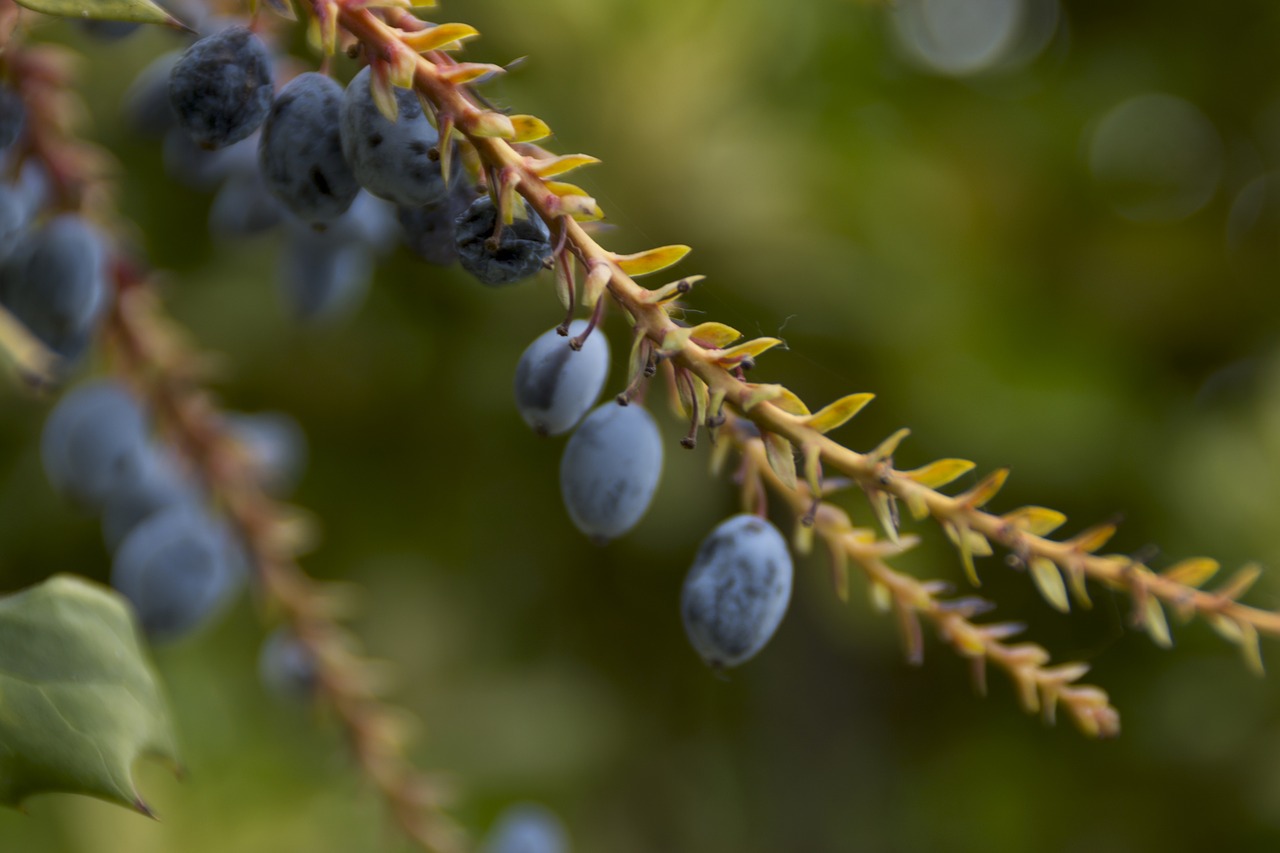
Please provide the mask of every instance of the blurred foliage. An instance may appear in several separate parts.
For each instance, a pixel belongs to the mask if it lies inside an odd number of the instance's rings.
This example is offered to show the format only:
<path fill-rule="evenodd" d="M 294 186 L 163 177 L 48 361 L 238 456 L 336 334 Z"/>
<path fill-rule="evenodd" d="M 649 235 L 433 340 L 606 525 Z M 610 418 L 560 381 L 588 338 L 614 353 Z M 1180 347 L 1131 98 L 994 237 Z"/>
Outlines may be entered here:
<path fill-rule="evenodd" d="M 498 104 L 541 116 L 556 130 L 555 150 L 591 152 L 606 163 L 581 177 L 619 228 L 605 242 L 623 252 L 679 241 L 696 247 L 681 269 L 710 276 L 688 304 L 749 333 L 782 334 L 791 349 L 763 357 L 757 376 L 786 383 L 814 406 L 851 391 L 875 391 L 879 399 L 837 437 L 862 450 L 903 424 L 914 430 L 897 459 L 906 468 L 948 454 L 1014 470 L 997 510 L 1035 501 L 1067 512 L 1078 526 L 1124 514 L 1117 548 L 1280 565 L 1280 289 L 1280 83 L 1270 71 L 1280 7 L 1255 0 L 1222 11 L 1197 2 L 1033 3 L 1058 15 L 1039 54 L 971 75 L 938 74 L 901 46 L 917 3 L 544 0 L 536 4 L 477 0 L 443 7 L 485 33 L 469 50 L 484 61 L 530 60 L 487 91 Z M 558 442 L 529 434 L 509 401 L 513 366 L 525 344 L 560 318 L 548 281 L 498 292 L 399 255 L 380 269 L 374 294 L 351 321 L 316 331 L 290 327 L 273 292 L 275 240 L 215 246 L 206 235 L 207 199 L 165 179 L 157 145 L 131 137 L 119 120 L 120 95 L 135 72 L 175 37 L 152 31 L 103 47 L 56 23 L 41 30 L 89 53 L 84 93 L 98 138 L 120 155 L 122 206 L 166 282 L 170 308 L 226 366 L 218 391 L 230 408 L 288 410 L 307 426 L 313 461 L 297 499 L 323 522 L 324 542 L 305 567 L 364 588 L 356 627 L 374 652 L 397 663 L 397 698 L 423 721 L 419 761 L 452 776 L 463 821 L 481 832 L 512 799 L 543 801 L 566 819 L 579 851 L 1000 851 L 1272 850 L 1280 836 L 1280 686 L 1254 677 L 1203 624 L 1177 629 L 1172 654 L 1125 630 L 1126 601 L 1098 592 L 1092 612 L 1058 615 L 998 559 L 983 561 L 984 593 L 1062 659 L 1087 659 L 1125 717 L 1121 739 L 1097 744 L 1024 716 L 997 677 L 988 700 L 974 698 L 962 663 L 934 644 L 922 670 L 904 665 L 892 621 L 834 599 L 821 558 L 800 561 L 792 610 L 766 652 L 724 680 L 711 676 L 687 646 L 677 614 L 678 586 L 702 535 L 736 506 L 732 485 L 706 476 L 707 449 L 679 450 L 683 426 L 663 411 L 669 451 L 658 503 L 635 533 L 601 550 L 575 535 L 557 499 Z M 162 824 L 81 798 L 36 798 L 27 816 L 0 811 L 0 849 L 19 851 L 333 851 L 405 849 L 348 763 L 332 725 L 268 700 L 254 677 L 261 625 L 248 601 L 214 631 L 158 652 L 190 772 L 180 783 L 146 766 L 142 785 Z M 15 589 L 62 570 L 104 578 L 109 568 L 95 523 L 60 504 L 41 476 L 35 442 L 48 404 L 7 383 L 0 387 L 0 588 Z M 1098 123 L 1119 105 L 1154 92 L 1190 104 L 1202 148 L 1185 157 L 1185 136 L 1155 132 L 1110 173 L 1098 165 Z M 964 580 L 939 531 L 923 527 L 927 545 L 896 562 L 922 576 Z M 1182 180 L 1206 188 L 1203 205 L 1162 218 L 1162 197 Z M 1262 606 L 1280 605 L 1272 576 L 1252 596 Z M 1133 219 L 1133 197 L 1150 201 L 1156 217 Z M 615 317 L 606 325 L 617 355 L 625 331 Z M 872 523 L 864 502 L 849 500 L 855 520 Z"/>

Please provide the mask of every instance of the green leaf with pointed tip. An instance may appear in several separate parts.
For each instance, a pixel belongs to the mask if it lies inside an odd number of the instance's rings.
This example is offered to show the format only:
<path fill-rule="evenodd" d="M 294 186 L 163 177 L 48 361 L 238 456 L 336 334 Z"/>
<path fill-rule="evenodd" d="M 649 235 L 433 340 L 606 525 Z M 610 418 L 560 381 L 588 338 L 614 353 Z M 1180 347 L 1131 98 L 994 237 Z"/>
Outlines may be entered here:
<path fill-rule="evenodd" d="M 177 763 L 174 738 L 160 684 L 141 647 L 138 631 L 126 601 L 111 590 L 68 575 L 56 575 L 38 586 L 0 598 L 0 803 L 17 805 L 30 795 L 49 791 L 86 794 L 150 813 L 136 791 L 131 767 L 141 755 L 154 755 Z"/>
<path fill-rule="evenodd" d="M 183 26 L 164 9 L 150 0 L 16 0 L 20 5 L 37 12 L 56 16 L 85 19 L 122 21 Z"/>

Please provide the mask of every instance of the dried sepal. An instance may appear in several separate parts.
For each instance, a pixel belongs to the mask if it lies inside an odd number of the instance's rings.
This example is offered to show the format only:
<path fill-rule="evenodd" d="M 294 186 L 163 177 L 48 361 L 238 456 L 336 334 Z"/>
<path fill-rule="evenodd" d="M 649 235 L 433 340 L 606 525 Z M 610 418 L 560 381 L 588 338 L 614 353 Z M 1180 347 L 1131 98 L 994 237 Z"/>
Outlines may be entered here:
<path fill-rule="evenodd" d="M 876 395 L 869 393 L 858 393 L 845 396 L 822 408 L 807 419 L 806 426 L 820 433 L 827 433 L 844 424 L 858 414 Z"/>
<path fill-rule="evenodd" d="M 952 482 L 972 470 L 976 465 L 972 462 L 967 460 L 947 458 L 938 460 L 916 469 L 898 472 L 903 476 L 916 482 L 930 489 L 937 489 Z"/>
<path fill-rule="evenodd" d="M 783 343 L 780 339 L 769 337 L 761 337 L 743 343 L 726 350 L 716 358 L 716 362 L 720 367 L 731 368 L 735 367 L 749 359 L 753 359 L 765 352 Z"/>
<path fill-rule="evenodd" d="M 1043 598 L 1055 609 L 1066 614 L 1070 611 L 1070 604 L 1065 584 L 1061 573 L 1055 563 L 1045 557 L 1034 557 L 1030 561 L 1028 566 L 1032 579 Z"/>
<path fill-rule="evenodd" d="M 438 67 L 437 72 L 446 83 L 457 86 L 472 82 L 484 76 L 505 73 L 505 69 L 501 66 L 489 63 L 478 63 L 464 62 L 448 66 Z M 512 137 L 503 138 L 514 138 L 518 141 L 529 141 L 517 138 L 513 133 Z"/>
<path fill-rule="evenodd" d="M 766 432 L 762 435 L 769 465 L 777 476 L 788 489 L 793 490 L 797 487 L 797 475 L 793 448 L 790 442 L 786 438 L 775 433 Z"/>
<path fill-rule="evenodd" d="M 1189 558 L 1179 562 L 1160 573 L 1161 577 L 1172 582 L 1189 587 L 1198 588 L 1212 578 L 1220 570 L 1220 564 L 1215 560 L 1208 558 Z"/>
<path fill-rule="evenodd" d="M 470 25 L 459 23 L 447 23 L 425 29 L 400 35 L 400 41 L 415 52 L 424 53 L 440 49 L 452 43 L 475 37 L 480 35 L 479 31 Z"/>
<path fill-rule="evenodd" d="M 544 179 L 562 175 L 581 167 L 601 163 L 598 158 L 583 154 L 560 155 L 551 159 L 535 160 L 530 163 L 530 170 L 539 177 Z"/>
<path fill-rule="evenodd" d="M 533 142 L 551 136 L 551 130 L 545 122 L 535 116 L 529 115 L 512 115 L 510 119 L 515 131 L 514 141 L 521 143 Z"/>
<path fill-rule="evenodd" d="M 1003 522 L 1032 535 L 1042 537 L 1051 533 L 1060 527 L 1066 522 L 1067 518 L 1064 514 L 1056 510 L 1037 506 L 1026 506 L 1007 513 L 1001 517 Z"/>
<path fill-rule="evenodd" d="M 612 259 L 624 272 L 633 277 L 645 275 L 665 269 L 679 262 L 692 250 L 690 246 L 677 244 L 659 247 L 641 252 L 627 255 L 612 254 Z"/>

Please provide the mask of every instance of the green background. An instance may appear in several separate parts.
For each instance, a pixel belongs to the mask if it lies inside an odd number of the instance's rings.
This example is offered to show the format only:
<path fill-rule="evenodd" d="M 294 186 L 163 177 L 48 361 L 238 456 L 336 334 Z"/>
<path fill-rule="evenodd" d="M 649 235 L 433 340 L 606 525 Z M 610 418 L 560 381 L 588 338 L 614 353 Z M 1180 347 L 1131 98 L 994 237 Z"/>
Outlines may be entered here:
<path fill-rule="evenodd" d="M 782 629 L 758 659 L 717 680 L 686 646 L 676 607 L 681 580 L 702 535 L 737 506 L 732 483 L 707 475 L 708 448 L 679 449 L 683 425 L 657 404 L 669 454 L 655 505 L 632 535 L 599 549 L 574 532 L 556 495 L 560 442 L 529 434 L 510 403 L 513 365 L 527 342 L 560 319 L 548 279 L 498 292 L 399 255 L 380 266 L 372 298 L 348 321 L 315 330 L 289 324 L 274 293 L 275 237 L 222 246 L 207 239 L 208 198 L 169 182 L 156 143 L 132 137 L 119 121 L 120 96 L 138 68 L 179 39 L 154 31 L 103 47 L 57 23 L 36 33 L 85 50 L 84 93 L 94 137 L 119 154 L 121 205 L 153 263 L 166 271 L 165 300 L 199 343 L 225 357 L 217 392 L 232 409 L 282 409 L 299 417 L 311 441 L 311 465 L 295 499 L 320 519 L 324 540 L 305 568 L 362 587 L 354 626 L 372 653 L 396 664 L 395 698 L 422 722 L 414 758 L 452 780 L 460 819 L 479 834 L 510 801 L 539 800 L 564 817 L 578 851 L 1021 851 L 1272 850 L 1280 841 L 1280 687 L 1249 675 L 1236 653 L 1202 624 L 1176 628 L 1173 653 L 1126 629 L 1127 599 L 1097 590 L 1092 612 L 1060 616 L 1038 598 L 1027 578 L 991 558 L 979 566 L 998 618 L 1022 619 L 1059 660 L 1086 659 L 1123 714 L 1122 737 L 1098 743 L 1024 715 L 999 674 L 987 699 L 974 697 L 962 662 L 930 638 L 923 668 L 905 665 L 893 623 L 870 609 L 859 577 L 849 606 L 834 599 L 822 558 L 798 560 L 795 596 Z M 681 241 L 696 249 L 679 271 L 709 275 L 688 305 L 749 334 L 781 334 L 790 350 L 764 356 L 754 378 L 785 383 L 815 407 L 851 391 L 875 391 L 878 400 L 836 437 L 863 450 L 904 424 L 914 431 L 896 459 L 904 468 L 951 455 L 1014 471 L 996 510 L 1038 502 L 1069 514 L 1067 532 L 1123 514 L 1118 551 L 1160 546 L 1156 567 L 1193 554 L 1280 566 L 1280 276 L 1280 179 L 1245 187 L 1280 168 L 1280 86 L 1274 68 L 1280 10 L 1274 3 L 1066 3 L 1051 41 L 1027 64 L 960 77 L 930 72 L 899 48 L 894 20 L 915 6 L 708 0 L 456 0 L 441 13 L 484 32 L 468 54 L 485 61 L 529 60 L 486 91 L 498 105 L 542 116 L 556 132 L 553 150 L 599 155 L 605 164 L 579 175 L 619 228 L 604 239 L 621 252 Z M 26 815 L 0 811 L 0 849 L 7 851 L 395 851 L 407 849 L 351 766 L 331 719 L 274 703 L 255 679 L 260 620 L 248 599 L 213 630 L 155 654 L 169 688 L 190 773 L 179 782 L 152 764 L 138 769 L 160 823 L 81 797 L 37 797 Z M 18 589 L 59 570 L 105 578 L 110 568 L 96 523 L 61 504 L 41 475 L 36 442 L 47 404 L 7 379 L 0 384 L 0 590 Z M 1153 127 L 1116 179 L 1100 180 L 1090 158 L 1100 120 L 1119 104 L 1149 93 L 1171 94 L 1198 109 L 1211 139 L 1187 160 L 1188 138 Z M 925 545 L 894 565 L 964 585 L 958 562 L 935 526 L 921 524 Z M 1126 219 L 1135 202 L 1162 211 L 1185 183 L 1205 187 L 1206 203 L 1170 222 Z M 1277 581 L 1265 576 L 1251 600 L 1278 607 Z M 605 327 L 620 363 L 626 329 L 616 316 Z M 848 498 L 856 522 L 872 523 L 864 501 Z"/>

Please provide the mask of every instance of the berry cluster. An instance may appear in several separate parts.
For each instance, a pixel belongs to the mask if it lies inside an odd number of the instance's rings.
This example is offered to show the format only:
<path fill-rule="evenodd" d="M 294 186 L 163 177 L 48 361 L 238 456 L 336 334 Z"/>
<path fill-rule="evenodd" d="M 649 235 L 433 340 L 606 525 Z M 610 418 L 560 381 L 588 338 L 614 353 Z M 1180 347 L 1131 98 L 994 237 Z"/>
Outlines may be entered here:
<path fill-rule="evenodd" d="M 51 486 L 78 506 L 100 515 L 104 542 L 113 555 L 111 583 L 133 603 L 145 633 L 156 642 L 177 639 L 203 626 L 234 597 L 246 578 L 246 557 L 236 537 L 211 507 L 210 498 L 168 447 L 154 439 L 146 412 L 129 390 L 113 380 L 83 384 L 68 392 L 50 414 L 41 437 L 41 458 Z M 301 468 L 303 444 L 299 427 L 285 415 L 228 415 L 226 429 L 247 456 L 263 488 L 277 492 L 290 488 Z"/>

